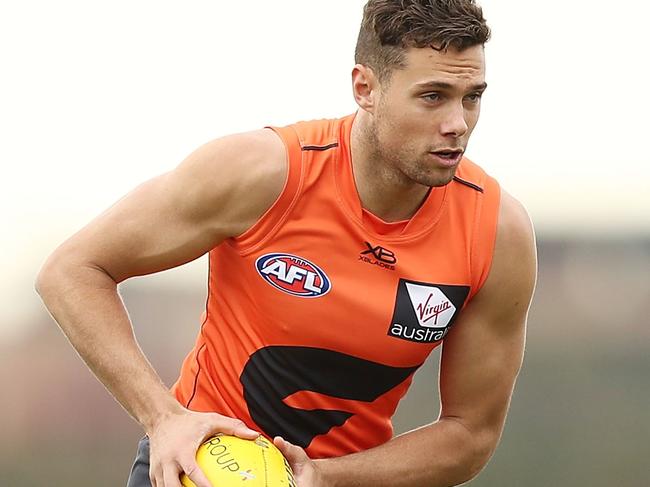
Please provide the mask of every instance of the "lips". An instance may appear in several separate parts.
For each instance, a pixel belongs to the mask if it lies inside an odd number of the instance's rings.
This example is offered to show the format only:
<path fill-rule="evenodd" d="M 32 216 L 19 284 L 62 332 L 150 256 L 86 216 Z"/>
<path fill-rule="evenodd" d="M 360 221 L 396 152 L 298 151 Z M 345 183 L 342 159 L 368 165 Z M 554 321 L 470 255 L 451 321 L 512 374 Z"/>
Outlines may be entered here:
<path fill-rule="evenodd" d="M 443 165 L 449 167 L 453 166 L 458 164 L 462 158 L 463 151 L 459 149 L 444 149 L 442 150 L 429 152 Z"/>
<path fill-rule="evenodd" d="M 449 158 L 453 158 L 457 156 L 463 152 L 461 149 L 442 149 L 444 150 L 433 151 L 431 152 L 441 157 Z"/>

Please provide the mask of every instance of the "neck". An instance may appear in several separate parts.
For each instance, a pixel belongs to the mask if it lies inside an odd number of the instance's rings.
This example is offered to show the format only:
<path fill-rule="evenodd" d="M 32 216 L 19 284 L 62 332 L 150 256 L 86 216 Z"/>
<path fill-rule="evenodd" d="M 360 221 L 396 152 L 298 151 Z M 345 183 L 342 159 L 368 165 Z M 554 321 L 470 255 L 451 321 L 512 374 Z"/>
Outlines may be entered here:
<path fill-rule="evenodd" d="M 350 145 L 352 164 L 355 183 L 362 206 L 376 216 L 387 222 L 392 222 L 410 219 L 417 211 L 424 202 L 431 188 L 417 183 L 407 178 L 392 161 L 386 160 L 377 148 L 371 120 L 372 115 L 360 109 L 354 120 L 352 127 Z"/>

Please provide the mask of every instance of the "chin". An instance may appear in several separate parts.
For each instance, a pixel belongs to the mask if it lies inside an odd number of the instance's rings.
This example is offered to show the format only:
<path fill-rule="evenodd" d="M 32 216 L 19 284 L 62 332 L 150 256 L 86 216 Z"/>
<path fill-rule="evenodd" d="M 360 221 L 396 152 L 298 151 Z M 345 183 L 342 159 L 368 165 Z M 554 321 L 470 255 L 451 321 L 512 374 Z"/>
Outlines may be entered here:
<path fill-rule="evenodd" d="M 456 171 L 456 167 L 447 169 L 434 171 L 433 173 L 425 174 L 415 180 L 420 184 L 431 187 L 441 187 L 446 185 L 450 183 L 453 179 L 455 175 Z"/>
<path fill-rule="evenodd" d="M 404 166 L 403 172 L 410 180 L 427 187 L 439 187 L 447 185 L 453 180 L 459 165 L 457 164 L 446 166 L 427 160 L 421 160 L 410 166 Z"/>
<path fill-rule="evenodd" d="M 427 184 L 426 185 L 430 187 L 441 187 L 445 186 L 450 183 L 453 179 L 453 175 L 452 177 L 447 179 L 441 180 L 442 179 L 432 180 Z"/>

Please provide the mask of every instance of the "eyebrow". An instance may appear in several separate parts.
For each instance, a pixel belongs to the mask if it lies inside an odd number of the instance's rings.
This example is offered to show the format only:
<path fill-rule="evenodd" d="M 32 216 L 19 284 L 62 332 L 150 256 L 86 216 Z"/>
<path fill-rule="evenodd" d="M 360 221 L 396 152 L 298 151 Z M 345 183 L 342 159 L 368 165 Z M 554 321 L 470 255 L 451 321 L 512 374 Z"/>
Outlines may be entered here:
<path fill-rule="evenodd" d="M 418 88 L 431 88 L 436 89 L 451 90 L 455 88 L 455 86 L 449 83 L 436 81 L 430 81 L 428 82 L 421 83 L 414 85 Z M 477 84 L 470 87 L 469 91 L 484 91 L 487 87 L 487 83 L 483 82 L 484 83 Z"/>

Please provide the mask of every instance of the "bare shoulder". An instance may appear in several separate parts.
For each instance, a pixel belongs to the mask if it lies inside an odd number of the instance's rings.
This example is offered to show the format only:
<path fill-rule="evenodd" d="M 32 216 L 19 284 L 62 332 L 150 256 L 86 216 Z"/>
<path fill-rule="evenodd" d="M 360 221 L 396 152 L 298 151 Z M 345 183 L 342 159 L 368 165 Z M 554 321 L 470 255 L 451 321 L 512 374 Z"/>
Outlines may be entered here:
<path fill-rule="evenodd" d="M 534 234 L 532 222 L 527 211 L 521 202 L 504 190 L 502 190 L 497 231 L 497 249 L 500 246 L 512 251 L 521 250 L 521 251 L 534 249 Z"/>
<path fill-rule="evenodd" d="M 239 235 L 252 225 L 273 203 L 279 196 L 284 186 L 288 169 L 286 152 L 283 142 L 276 133 L 269 129 L 231 135 L 211 141 L 197 149 L 173 171 L 168 175 L 175 185 L 184 186 L 191 190 L 185 196 L 188 205 L 192 205 L 195 211 L 211 213 L 217 216 L 222 235 L 226 237 Z"/>
<path fill-rule="evenodd" d="M 150 274 L 186 263 L 204 254 L 227 238 L 239 235 L 252 226 L 280 195 L 286 178 L 287 166 L 284 144 L 273 131 L 266 129 L 217 139 L 198 148 L 173 170 L 145 182 L 126 195 L 57 248 L 44 267 L 51 268 L 62 265 L 83 265 L 102 269 L 117 282 L 138 275 Z"/>
<path fill-rule="evenodd" d="M 502 190 L 495 246 L 491 269 L 485 284 L 475 298 L 481 303 L 483 309 L 491 312 L 502 318 L 506 316 L 519 317 L 527 312 L 535 286 L 537 267 L 536 245 L 533 226 L 527 210 L 518 200 L 504 190 Z"/>

